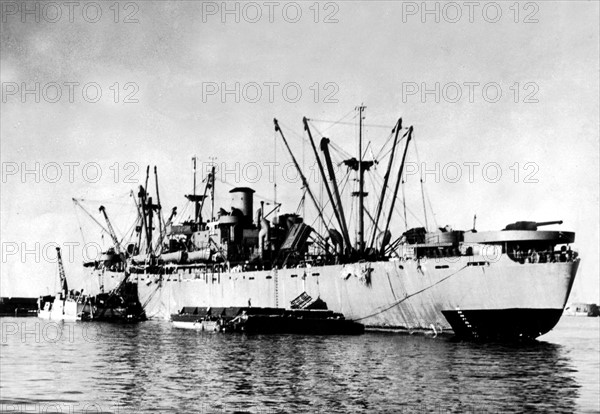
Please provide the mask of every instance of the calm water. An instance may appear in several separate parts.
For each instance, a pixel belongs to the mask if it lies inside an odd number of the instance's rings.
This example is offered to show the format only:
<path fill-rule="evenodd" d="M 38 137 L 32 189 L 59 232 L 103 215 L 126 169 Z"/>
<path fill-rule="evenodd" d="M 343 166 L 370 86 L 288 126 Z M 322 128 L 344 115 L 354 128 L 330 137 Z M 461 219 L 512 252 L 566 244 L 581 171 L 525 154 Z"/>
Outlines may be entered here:
<path fill-rule="evenodd" d="M 254 336 L 202 333 L 172 328 L 166 321 L 153 321 L 132 325 L 48 322 L 32 318 L 2 318 L 0 403 L 2 412 L 124 413 L 153 412 L 204 413 L 239 412 L 267 413 L 424 412 L 599 412 L 600 338 L 600 318 L 563 317 L 558 326 L 536 343 L 524 345 L 474 344 L 442 337 L 372 334 L 354 337 Z"/>

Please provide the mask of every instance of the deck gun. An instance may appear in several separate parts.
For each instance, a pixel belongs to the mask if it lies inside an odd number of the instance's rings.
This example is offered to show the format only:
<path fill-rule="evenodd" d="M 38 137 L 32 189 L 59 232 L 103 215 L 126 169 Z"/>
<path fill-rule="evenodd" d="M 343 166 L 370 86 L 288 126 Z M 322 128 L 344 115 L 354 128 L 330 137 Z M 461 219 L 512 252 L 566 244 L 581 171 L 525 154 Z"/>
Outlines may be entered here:
<path fill-rule="evenodd" d="M 513 223 L 507 225 L 504 230 L 525 230 L 536 231 L 538 227 L 552 225 L 557 224 L 561 224 L 563 223 L 562 219 L 557 221 L 538 222 L 528 221 L 520 221 Z"/>

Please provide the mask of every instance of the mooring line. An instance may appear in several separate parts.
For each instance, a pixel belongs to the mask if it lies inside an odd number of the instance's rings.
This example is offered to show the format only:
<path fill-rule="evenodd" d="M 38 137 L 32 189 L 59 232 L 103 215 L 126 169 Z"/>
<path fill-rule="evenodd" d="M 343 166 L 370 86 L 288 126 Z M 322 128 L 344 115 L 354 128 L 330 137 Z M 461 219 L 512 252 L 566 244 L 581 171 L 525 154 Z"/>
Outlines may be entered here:
<path fill-rule="evenodd" d="M 463 270 L 468 266 L 466 264 L 465 266 L 453 273 L 441 279 L 435 283 L 418 291 L 406 296 L 384 309 L 371 314 L 360 318 L 354 319 L 351 321 L 358 321 L 366 319 L 380 314 L 387 311 L 412 297 L 421 293 L 439 284 Z"/>

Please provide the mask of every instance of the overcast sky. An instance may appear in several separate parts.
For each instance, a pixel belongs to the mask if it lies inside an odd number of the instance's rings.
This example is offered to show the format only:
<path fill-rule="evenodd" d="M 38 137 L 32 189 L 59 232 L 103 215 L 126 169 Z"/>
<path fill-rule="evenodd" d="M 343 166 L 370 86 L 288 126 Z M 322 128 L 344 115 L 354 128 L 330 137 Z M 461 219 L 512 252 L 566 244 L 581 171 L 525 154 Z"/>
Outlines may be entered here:
<path fill-rule="evenodd" d="M 429 227 L 448 225 L 469 230 L 477 213 L 477 230 L 497 230 L 516 220 L 564 220 L 564 225 L 550 228 L 577 232 L 576 245 L 583 259 L 572 299 L 599 302 L 598 232 L 599 218 L 599 95 L 598 2 L 479 3 L 471 9 L 463 3 L 427 3 L 432 12 L 424 15 L 421 2 L 376 2 L 230 3 L 224 15 L 221 2 L 161 1 L 78 3 L 71 9 L 59 2 L 60 9 L 42 2 L 2 2 L 1 43 L 1 157 L 2 295 L 35 295 L 55 291 L 56 264 L 44 259 L 47 243 L 83 243 L 80 226 L 88 241 L 102 239 L 90 219 L 74 209 L 71 197 L 85 198 L 90 212 L 99 219 L 97 208 L 103 202 L 121 234 L 127 232 L 135 216 L 129 191 L 145 181 L 145 165 L 158 166 L 161 201 L 165 209 L 184 204 L 183 194 L 192 191 L 191 158 L 195 154 L 203 164 L 213 157 L 231 172 L 217 177 L 237 185 L 254 187 L 265 200 L 274 198 L 267 162 L 290 162 L 280 139 L 275 150 L 272 118 L 278 117 L 299 161 L 307 168 L 312 162 L 310 145 L 302 144 L 302 116 L 320 120 L 345 120 L 337 125 L 316 121 L 311 124 L 350 154 L 356 152 L 356 105 L 365 104 L 365 142 L 372 142 L 367 157 L 376 156 L 398 117 L 416 132 L 408 157 L 414 168 L 406 186 L 409 227 L 424 223 L 417 168 L 440 172 L 426 175 L 426 189 L 435 217 L 428 211 Z M 282 212 L 297 211 L 301 185 L 276 171 Z M 80 252 L 65 265 L 74 285 L 83 283 Z M 217 206 L 227 206 L 229 186 L 217 182 Z M 404 221 L 399 215 L 394 221 L 396 235 Z M 386 164 L 382 158 L 376 173 L 383 177 Z M 367 204 L 374 210 L 375 194 L 371 189 Z M 256 165 L 260 166 L 261 179 L 256 182 Z M 23 175 L 24 168 L 35 172 Z"/>

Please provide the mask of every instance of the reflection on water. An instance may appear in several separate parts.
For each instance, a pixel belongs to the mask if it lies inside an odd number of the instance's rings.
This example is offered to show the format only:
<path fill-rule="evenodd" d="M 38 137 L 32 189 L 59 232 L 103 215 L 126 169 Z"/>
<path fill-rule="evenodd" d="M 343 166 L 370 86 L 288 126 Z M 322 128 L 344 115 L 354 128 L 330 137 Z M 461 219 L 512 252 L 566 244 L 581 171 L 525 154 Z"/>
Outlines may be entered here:
<path fill-rule="evenodd" d="M 1 402 L 3 411 L 62 412 L 108 412 L 131 413 L 152 411 L 163 412 L 357 412 L 520 412 L 527 410 L 566 412 L 598 410 L 588 392 L 597 386 L 592 377 L 599 367 L 580 363 L 578 344 L 564 340 L 542 341 L 525 345 L 479 344 L 455 341 L 451 338 L 378 334 L 351 337 L 271 336 L 252 336 L 202 333 L 172 328 L 167 322 L 151 321 L 133 325 L 49 322 L 30 318 L 2 318 L 1 373 Z"/>

